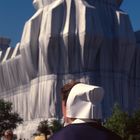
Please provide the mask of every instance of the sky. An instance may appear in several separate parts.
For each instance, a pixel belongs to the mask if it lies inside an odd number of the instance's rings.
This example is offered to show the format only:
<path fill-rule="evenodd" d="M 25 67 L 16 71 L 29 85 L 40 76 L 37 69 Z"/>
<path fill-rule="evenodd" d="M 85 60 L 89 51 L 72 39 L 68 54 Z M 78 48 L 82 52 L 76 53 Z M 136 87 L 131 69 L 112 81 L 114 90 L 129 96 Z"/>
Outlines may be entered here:
<path fill-rule="evenodd" d="M 0 36 L 7 37 L 11 39 L 12 40 L 11 45 L 13 48 L 16 44 L 16 43 L 20 41 L 23 29 L 25 23 L 35 12 L 35 11 L 32 5 L 32 0 L 0 0 Z M 130 18 L 133 28 L 134 31 L 140 30 L 140 0 L 124 0 L 124 1 L 121 7 L 122 10 L 127 12 L 129 14 Z"/>

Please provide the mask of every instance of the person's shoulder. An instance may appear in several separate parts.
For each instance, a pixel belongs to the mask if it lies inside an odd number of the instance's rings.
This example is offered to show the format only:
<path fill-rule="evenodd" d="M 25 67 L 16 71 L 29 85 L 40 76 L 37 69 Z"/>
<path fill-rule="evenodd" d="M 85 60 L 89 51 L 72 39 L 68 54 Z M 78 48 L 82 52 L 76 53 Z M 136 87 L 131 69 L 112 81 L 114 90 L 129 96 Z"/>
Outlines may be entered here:
<path fill-rule="evenodd" d="M 102 129 L 106 134 L 106 136 L 107 134 L 109 138 L 113 140 L 122 140 L 122 138 L 114 132 L 104 127 L 102 127 Z"/>
<path fill-rule="evenodd" d="M 99 131 L 97 132 L 99 132 L 103 135 L 109 139 L 107 140 L 122 140 L 122 138 L 114 132 L 106 128 L 100 124 L 90 123 L 88 123 L 88 125 L 93 127 L 95 129 Z"/>
<path fill-rule="evenodd" d="M 52 135 L 49 139 L 50 140 L 67 140 L 71 139 L 71 138 L 73 131 L 73 125 L 69 125 L 63 128 L 59 131 Z"/>

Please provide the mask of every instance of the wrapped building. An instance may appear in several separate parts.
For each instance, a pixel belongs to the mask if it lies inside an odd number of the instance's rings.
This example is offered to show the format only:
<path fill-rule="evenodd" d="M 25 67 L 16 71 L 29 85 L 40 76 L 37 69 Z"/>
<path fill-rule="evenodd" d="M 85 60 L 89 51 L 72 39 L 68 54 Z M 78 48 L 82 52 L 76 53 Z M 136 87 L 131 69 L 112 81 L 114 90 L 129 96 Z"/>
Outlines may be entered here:
<path fill-rule="evenodd" d="M 140 98 L 139 90 L 140 86 L 139 73 L 140 54 L 139 49 L 138 32 L 137 34 L 137 39 L 133 30 L 131 24 L 128 14 L 120 9 L 121 0 L 34 0 L 33 3 L 37 9 L 36 13 L 26 22 L 24 28 L 21 40 L 14 49 L 8 47 L 6 50 L 0 64 L 0 98 L 3 98 L 12 102 L 14 111 L 17 111 L 24 119 L 24 124 L 19 126 L 16 132 L 19 138 L 23 138 L 30 139 L 38 124 L 42 120 L 56 117 L 61 118 L 60 98 L 60 88 L 71 80 L 74 80 L 95 85 L 102 86 L 105 91 L 105 96 L 102 104 L 103 112 L 103 117 L 105 118 L 111 114 L 112 108 L 115 102 L 118 102 L 124 110 L 130 113 L 134 110 L 138 108 L 138 98 Z"/>

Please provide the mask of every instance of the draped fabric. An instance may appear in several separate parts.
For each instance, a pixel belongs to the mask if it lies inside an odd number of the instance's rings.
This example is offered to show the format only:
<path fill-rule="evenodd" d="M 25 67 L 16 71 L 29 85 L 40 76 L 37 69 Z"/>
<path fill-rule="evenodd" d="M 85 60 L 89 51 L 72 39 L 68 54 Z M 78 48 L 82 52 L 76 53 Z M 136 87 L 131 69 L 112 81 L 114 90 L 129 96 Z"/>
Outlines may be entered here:
<path fill-rule="evenodd" d="M 115 0 L 49 0 L 42 1 L 43 7 L 37 10 L 37 11 L 25 24 L 21 40 L 14 49 L 8 48 L 6 51 L 0 52 L 0 97 L 10 101 L 13 103 L 13 110 L 18 112 L 24 120 L 24 124 L 19 126 L 15 131 L 19 138 L 26 138 L 30 139 L 40 121 L 48 118 L 55 117 L 61 118 L 60 94 L 60 87 L 71 80 L 75 80 L 103 87 L 105 91 L 105 94 L 102 106 L 104 119 L 111 114 L 112 108 L 115 102 L 118 102 L 125 111 L 131 112 L 139 107 L 136 99 L 140 98 L 139 89 L 139 69 L 140 45 L 136 45 L 135 36 L 128 16 L 125 12 L 120 10 Z"/>
<path fill-rule="evenodd" d="M 139 62 L 140 58 L 140 31 L 138 32 L 136 32 L 136 49 L 134 57 L 132 61 L 133 61 L 132 63 L 130 72 L 129 76 L 128 80 L 129 78 L 129 90 L 128 88 L 129 92 L 129 109 L 135 111 L 138 109 L 139 109 L 140 93 L 139 95 L 140 87 L 140 69 L 139 64 L 140 66 L 140 60 Z M 133 104 L 133 106 L 130 105 Z"/>

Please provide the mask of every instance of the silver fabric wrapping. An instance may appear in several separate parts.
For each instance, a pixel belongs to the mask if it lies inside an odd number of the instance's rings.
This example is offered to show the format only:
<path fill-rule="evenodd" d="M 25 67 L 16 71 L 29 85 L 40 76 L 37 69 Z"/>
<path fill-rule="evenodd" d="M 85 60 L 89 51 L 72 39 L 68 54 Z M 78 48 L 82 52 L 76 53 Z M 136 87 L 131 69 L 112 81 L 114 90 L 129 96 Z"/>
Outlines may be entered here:
<path fill-rule="evenodd" d="M 13 110 L 18 112 L 24 120 L 24 124 L 19 126 L 15 131 L 18 137 L 21 138 L 31 139 L 32 135 L 35 131 L 37 126 L 40 121 L 48 118 L 57 117 L 61 118 L 60 89 L 63 85 L 71 80 L 75 80 L 103 87 L 105 91 L 105 94 L 102 106 L 104 119 L 105 118 L 110 115 L 112 110 L 112 107 L 116 101 L 121 105 L 123 109 L 129 112 L 138 108 L 138 103 L 134 101 L 140 98 L 139 87 L 140 82 L 139 80 L 140 46 L 136 44 L 134 32 L 133 32 L 129 18 L 127 14 L 119 9 L 115 0 L 56 0 L 50 1 L 44 0 L 43 2 L 44 6 L 37 11 L 25 24 L 22 36 L 21 41 L 14 49 L 9 48 L 4 52 L 0 53 L 0 97 L 10 101 L 13 103 Z"/>

